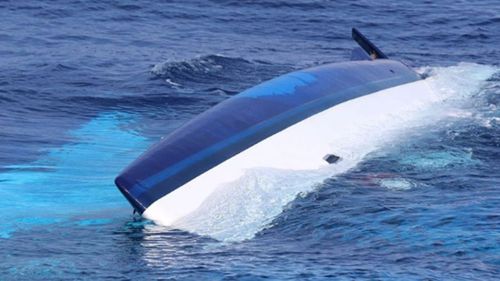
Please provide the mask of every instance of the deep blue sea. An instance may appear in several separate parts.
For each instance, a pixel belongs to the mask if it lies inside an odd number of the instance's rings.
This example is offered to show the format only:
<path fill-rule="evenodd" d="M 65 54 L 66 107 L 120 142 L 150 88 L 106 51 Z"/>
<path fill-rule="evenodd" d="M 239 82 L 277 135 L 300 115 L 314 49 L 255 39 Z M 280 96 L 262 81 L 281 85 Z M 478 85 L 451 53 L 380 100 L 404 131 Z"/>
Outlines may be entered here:
<path fill-rule="evenodd" d="M 498 0 L 387 1 L 245 0 L 209 1 L 0 1 L 0 280 L 498 280 L 500 272 L 500 4 Z M 281 177 L 264 170 L 243 195 L 228 194 L 226 201 L 184 230 L 157 226 L 132 214 L 132 209 L 113 184 L 114 177 L 147 148 L 197 114 L 251 86 L 289 71 L 348 59 L 355 44 L 350 38 L 351 27 L 357 27 L 390 57 L 404 61 L 426 76 L 435 91 L 435 99 L 422 101 L 422 107 L 407 116 L 388 116 L 378 126 L 368 127 L 363 147 L 349 152 L 360 159 L 345 171 L 315 179 L 318 185 L 300 176 Z M 376 134 L 381 127 L 394 129 L 398 134 Z"/>

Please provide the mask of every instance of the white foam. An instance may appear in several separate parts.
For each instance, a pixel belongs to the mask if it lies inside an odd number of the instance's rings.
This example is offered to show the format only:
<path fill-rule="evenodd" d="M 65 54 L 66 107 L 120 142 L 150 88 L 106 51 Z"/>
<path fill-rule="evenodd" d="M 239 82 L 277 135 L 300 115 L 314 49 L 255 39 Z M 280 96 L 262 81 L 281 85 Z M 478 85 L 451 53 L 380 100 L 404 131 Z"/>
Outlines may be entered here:
<path fill-rule="evenodd" d="M 458 165 L 462 166 L 467 165 L 471 165 L 477 163 L 472 157 L 472 149 L 463 151 L 455 150 L 431 151 L 425 151 L 411 154 L 407 154 L 400 159 L 399 163 L 403 165 L 411 166 L 420 170 L 433 170 L 445 168 L 451 165 Z"/>
<path fill-rule="evenodd" d="M 196 210 L 169 224 L 175 227 L 224 241 L 239 241 L 252 238 L 256 233 L 269 225 L 275 217 L 281 213 L 284 207 L 298 195 L 313 191 L 327 178 L 343 173 L 354 167 L 370 153 L 404 140 L 404 134 L 406 130 L 434 124 L 437 120 L 454 115 L 450 113 L 459 103 L 470 99 L 480 90 L 486 79 L 498 71 L 498 68 L 475 64 L 463 63 L 456 66 L 448 67 L 424 68 L 419 71 L 431 72 L 431 76 L 424 81 L 404 85 L 383 91 L 339 105 L 334 113 L 323 112 L 317 115 L 318 119 L 330 121 L 307 126 L 295 132 L 286 132 L 288 139 L 294 142 L 315 143 L 311 137 L 328 139 L 328 149 L 333 153 L 342 157 L 341 161 L 333 165 L 318 165 L 308 160 L 308 156 L 324 153 L 324 147 L 316 146 L 308 146 L 296 152 L 295 158 L 288 163 L 281 163 L 279 157 L 270 157 L 268 164 L 249 157 L 254 164 L 253 168 L 234 170 L 241 165 L 237 157 L 220 165 L 229 165 L 227 171 L 231 171 L 227 181 L 194 205 Z M 286 145 L 279 145 L 282 139 L 278 137 L 251 148 L 252 155 L 273 154 L 280 155 L 280 150 L 287 154 Z M 399 182 L 385 182 L 391 189 L 404 190 L 411 188 L 413 184 L 403 184 Z M 194 180 L 193 186 L 187 187 L 205 191 L 209 183 Z M 170 203 L 188 202 L 174 196 Z M 314 132 L 307 132 L 305 128 L 314 128 Z M 157 212 L 165 214 L 161 208 Z M 155 220 L 155 212 L 150 212 Z"/>
<path fill-rule="evenodd" d="M 380 185 L 390 190 L 397 191 L 404 191 L 409 190 L 415 187 L 416 185 L 415 183 L 407 179 L 401 178 L 390 178 L 388 179 L 381 179 L 379 182 Z"/>

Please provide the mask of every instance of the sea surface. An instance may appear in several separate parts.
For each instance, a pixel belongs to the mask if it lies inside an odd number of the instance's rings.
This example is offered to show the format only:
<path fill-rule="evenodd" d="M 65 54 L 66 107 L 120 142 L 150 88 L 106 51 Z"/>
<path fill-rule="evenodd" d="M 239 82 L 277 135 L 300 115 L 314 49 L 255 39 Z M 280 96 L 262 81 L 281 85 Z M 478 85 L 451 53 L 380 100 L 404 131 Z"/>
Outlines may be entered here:
<path fill-rule="evenodd" d="M 500 273 L 500 4 L 497 0 L 388 1 L 240 0 L 214 1 L 1 1 L 0 6 L 0 280 L 498 280 Z M 227 192 L 222 200 L 179 229 L 157 226 L 133 214 L 130 206 L 113 184 L 114 177 L 147 148 L 197 114 L 251 86 L 289 71 L 348 59 L 355 44 L 350 38 L 351 27 L 357 27 L 391 58 L 404 61 L 427 78 L 435 93 L 434 98 L 423 97 L 420 105 L 403 116 L 388 115 L 383 120 L 364 127 L 357 150 L 343 151 L 357 160 L 327 175 L 262 169 L 241 183 L 242 192 Z"/>

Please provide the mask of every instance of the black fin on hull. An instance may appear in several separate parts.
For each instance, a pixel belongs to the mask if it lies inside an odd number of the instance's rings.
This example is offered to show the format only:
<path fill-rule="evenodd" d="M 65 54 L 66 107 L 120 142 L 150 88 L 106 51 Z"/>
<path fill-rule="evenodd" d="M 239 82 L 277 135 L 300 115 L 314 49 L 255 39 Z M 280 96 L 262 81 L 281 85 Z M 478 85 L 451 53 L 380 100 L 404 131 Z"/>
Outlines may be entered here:
<path fill-rule="evenodd" d="M 388 59 L 388 57 L 370 41 L 360 32 L 355 28 L 352 28 L 352 37 L 369 56 L 373 59 Z"/>

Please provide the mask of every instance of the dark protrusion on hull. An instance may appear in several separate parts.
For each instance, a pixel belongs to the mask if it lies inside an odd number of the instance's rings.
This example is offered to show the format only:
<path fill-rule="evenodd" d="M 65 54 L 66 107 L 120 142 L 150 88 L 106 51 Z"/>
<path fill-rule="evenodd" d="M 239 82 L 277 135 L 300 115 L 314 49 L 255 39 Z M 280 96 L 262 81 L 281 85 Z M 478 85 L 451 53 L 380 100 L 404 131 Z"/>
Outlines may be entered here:
<path fill-rule="evenodd" d="M 340 157 L 333 154 L 328 154 L 324 156 L 323 159 L 330 164 L 333 164 L 337 162 L 341 159 Z"/>
<path fill-rule="evenodd" d="M 369 61 L 373 59 L 360 47 L 356 47 L 351 51 L 351 55 L 350 60 L 352 61 L 367 60 Z"/>
<path fill-rule="evenodd" d="M 352 28 L 352 37 L 363 49 L 372 59 L 388 59 L 388 57 L 381 51 L 370 41 L 362 34 L 356 28 Z"/>

